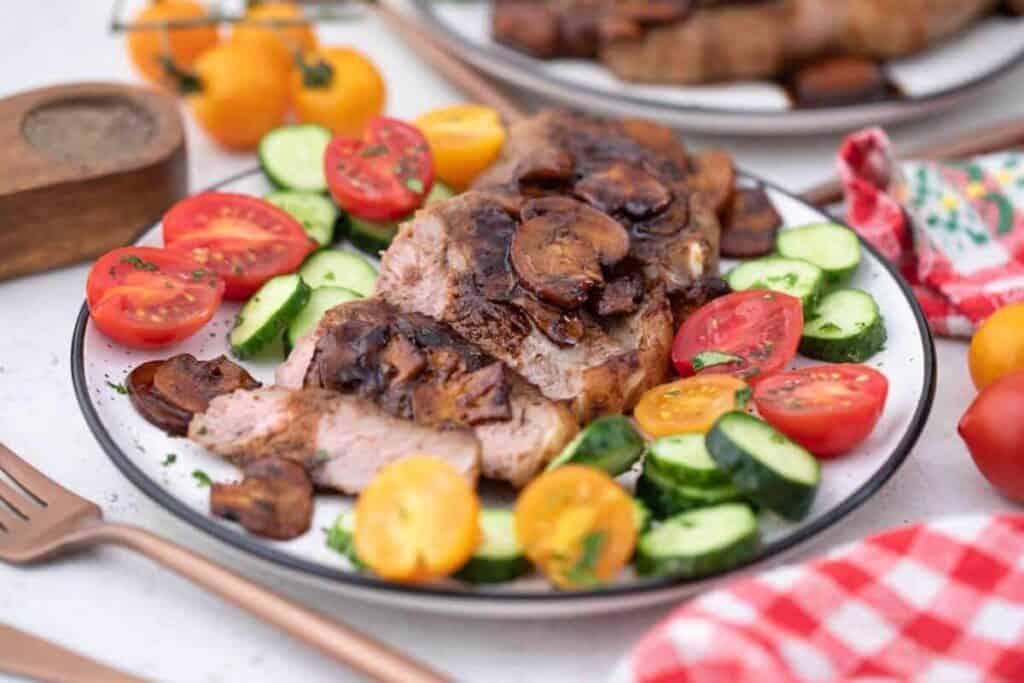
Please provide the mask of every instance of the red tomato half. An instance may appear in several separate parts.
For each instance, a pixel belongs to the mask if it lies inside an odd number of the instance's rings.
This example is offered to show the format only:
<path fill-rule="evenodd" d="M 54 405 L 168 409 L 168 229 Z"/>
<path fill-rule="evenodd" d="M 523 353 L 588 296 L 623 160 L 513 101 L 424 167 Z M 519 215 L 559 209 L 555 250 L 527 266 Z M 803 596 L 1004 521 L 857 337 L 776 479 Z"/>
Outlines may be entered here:
<path fill-rule="evenodd" d="M 747 290 L 732 293 L 714 300 L 694 312 L 681 326 L 673 344 L 672 359 L 679 374 L 685 377 L 695 374 L 693 359 L 703 352 L 715 352 L 737 357 L 735 362 L 721 363 L 704 368 L 699 372 L 729 374 L 753 383 L 785 367 L 795 357 L 803 327 L 803 314 L 800 300 L 785 294 L 764 290 Z"/>
<path fill-rule="evenodd" d="M 833 364 L 813 367 L 778 373 L 766 378 L 757 384 L 754 391 L 754 401 L 761 416 L 772 425 L 817 456 L 826 457 L 839 455 L 852 449 L 864 441 L 874 428 L 883 411 L 888 391 L 888 382 L 884 375 L 866 366 L 850 364 Z"/>
<path fill-rule="evenodd" d="M 151 349 L 167 346 L 192 335 L 211 319 L 221 302 L 225 286 L 223 281 L 213 273 L 202 268 L 185 256 L 164 249 L 148 247 L 125 247 L 108 252 L 95 263 L 89 274 L 86 287 L 87 304 L 93 321 L 102 332 L 116 341 L 130 347 Z"/>
<path fill-rule="evenodd" d="M 277 275 L 294 272 L 316 245 L 306 234 L 300 223 L 283 210 L 256 197 L 222 192 L 207 192 L 184 199 L 174 206 L 163 218 L 163 237 L 165 246 L 174 251 L 186 254 L 206 269 L 212 270 L 224 279 L 226 285 L 225 298 L 236 301 L 247 298 L 269 279 Z"/>
<path fill-rule="evenodd" d="M 378 117 L 368 124 L 365 140 L 341 137 L 333 139 L 325 153 L 325 173 L 331 194 L 339 205 L 353 215 L 371 221 L 391 221 L 401 219 L 419 207 L 432 188 L 434 181 L 434 165 L 428 144 L 422 133 L 415 127 L 394 119 Z"/>
<path fill-rule="evenodd" d="M 1024 426 L 1024 369 L 1004 376 L 988 386 L 977 396 L 960 421 L 958 431 L 966 443 L 978 469 L 995 488 L 1008 497 L 1019 502 L 1024 502 Z"/>

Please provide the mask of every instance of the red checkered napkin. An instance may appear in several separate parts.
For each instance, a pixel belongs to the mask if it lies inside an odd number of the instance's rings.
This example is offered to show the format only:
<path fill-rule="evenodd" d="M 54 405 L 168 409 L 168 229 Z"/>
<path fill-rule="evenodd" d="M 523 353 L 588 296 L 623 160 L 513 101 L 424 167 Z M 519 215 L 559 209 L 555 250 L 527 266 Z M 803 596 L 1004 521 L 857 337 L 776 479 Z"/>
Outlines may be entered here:
<path fill-rule="evenodd" d="M 1008 303 L 1024 301 L 1024 154 L 1010 151 L 953 162 L 893 162 L 888 137 L 878 128 L 851 135 L 841 147 L 838 160 L 845 191 L 848 222 L 897 266 L 911 284 L 934 331 L 942 335 L 967 336 L 996 309 Z"/>
<path fill-rule="evenodd" d="M 935 683 L 1019 683 L 1024 681 L 1024 515 L 958 517 L 894 529 L 838 550 L 817 561 L 773 570 L 729 585 L 683 605 L 645 636 L 619 665 L 612 679 L 617 683 L 865 683 L 894 682 Z"/>

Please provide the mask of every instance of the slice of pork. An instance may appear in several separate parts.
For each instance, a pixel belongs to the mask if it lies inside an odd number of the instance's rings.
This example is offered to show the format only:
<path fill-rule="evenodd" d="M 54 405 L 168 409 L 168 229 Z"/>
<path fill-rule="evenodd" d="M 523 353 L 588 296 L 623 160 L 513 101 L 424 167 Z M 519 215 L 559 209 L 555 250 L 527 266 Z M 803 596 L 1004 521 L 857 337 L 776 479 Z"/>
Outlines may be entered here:
<path fill-rule="evenodd" d="M 244 469 L 251 463 L 270 457 L 292 460 L 304 466 L 317 486 L 352 494 L 359 493 L 382 467 L 411 454 L 429 454 L 449 462 L 473 484 L 479 474 L 480 444 L 469 430 L 438 430 L 390 416 L 367 400 L 322 389 L 289 389 L 281 387 L 269 387 L 254 390 L 241 390 L 213 399 L 205 413 L 194 415 L 189 427 L 188 438 Z"/>

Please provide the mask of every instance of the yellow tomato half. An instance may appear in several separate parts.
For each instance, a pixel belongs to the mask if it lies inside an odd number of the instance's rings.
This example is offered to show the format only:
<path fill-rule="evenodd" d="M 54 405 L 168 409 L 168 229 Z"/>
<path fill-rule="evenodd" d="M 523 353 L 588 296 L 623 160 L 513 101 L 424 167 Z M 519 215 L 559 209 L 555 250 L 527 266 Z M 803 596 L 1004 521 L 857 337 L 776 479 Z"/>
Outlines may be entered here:
<path fill-rule="evenodd" d="M 354 542 L 358 558 L 380 576 L 394 581 L 417 582 L 447 576 L 455 572 L 470 558 L 481 538 L 478 520 L 480 505 L 476 494 L 469 482 L 452 466 L 439 458 L 425 455 L 413 455 L 392 463 L 381 470 L 357 500 Z"/>
<path fill-rule="evenodd" d="M 385 82 L 379 71 L 370 59 L 357 50 L 344 47 L 328 47 L 307 53 L 303 59 L 308 68 L 316 69 L 319 61 L 329 66 L 329 74 L 322 75 L 322 80 L 311 80 L 304 70 L 297 69 L 292 73 L 291 90 L 297 118 L 302 123 L 315 123 L 330 129 L 334 134 L 349 137 L 361 138 L 368 122 L 383 113 L 387 97 Z"/>
<path fill-rule="evenodd" d="M 434 159 L 436 176 L 445 184 L 457 191 L 465 189 L 476 177 L 496 160 L 504 144 L 505 134 L 498 112 L 490 108 L 477 105 L 457 105 L 433 110 L 417 118 L 415 122 L 427 139 Z"/>
<path fill-rule="evenodd" d="M 558 586 L 569 589 L 594 587 L 613 578 L 630 560 L 636 541 L 636 527 L 632 499 L 613 479 L 603 472 L 586 466 L 567 465 L 545 473 L 531 482 L 520 495 L 515 506 L 516 535 L 529 558 Z"/>
<path fill-rule="evenodd" d="M 643 395 L 634 410 L 634 417 L 643 430 L 649 435 L 656 438 L 678 434 L 709 431 L 717 419 L 727 412 L 744 408 L 751 394 L 750 388 L 741 380 L 729 375 L 707 374 L 695 376 L 653 388 Z"/>
<path fill-rule="evenodd" d="M 1024 303 L 1006 305 L 984 321 L 975 334 L 971 342 L 969 354 L 969 368 L 972 379 L 977 389 L 982 390 L 1003 376 L 1015 370 L 1024 369 Z"/>
<path fill-rule="evenodd" d="M 168 29 L 165 36 L 161 30 L 140 30 L 128 32 L 127 46 L 131 60 L 141 75 L 148 81 L 167 85 L 172 83 L 161 61 L 164 56 L 170 56 L 178 68 L 188 71 L 202 53 L 217 45 L 219 39 L 217 25 L 187 28 Z M 148 4 L 134 17 L 134 21 L 140 23 L 154 23 L 163 21 L 201 19 L 209 16 L 205 6 L 191 0 L 163 0 Z"/>

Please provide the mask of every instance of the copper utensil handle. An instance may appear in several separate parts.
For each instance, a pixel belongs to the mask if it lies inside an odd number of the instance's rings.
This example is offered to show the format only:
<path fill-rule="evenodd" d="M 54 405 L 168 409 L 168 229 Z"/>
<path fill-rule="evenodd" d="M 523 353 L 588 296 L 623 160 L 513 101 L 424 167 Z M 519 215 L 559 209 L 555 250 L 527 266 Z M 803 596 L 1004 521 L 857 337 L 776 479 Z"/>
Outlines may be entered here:
<path fill-rule="evenodd" d="M 902 159 L 944 160 L 991 152 L 1024 143 L 1024 121 L 1019 119 L 1001 123 L 981 130 L 974 130 L 937 143 L 929 143 L 897 155 Z M 800 195 L 803 199 L 817 206 L 825 206 L 842 200 L 843 194 L 841 182 L 836 178 L 806 190 Z"/>
<path fill-rule="evenodd" d="M 439 46 L 435 38 L 427 34 L 400 13 L 383 2 L 378 2 L 375 6 L 378 16 L 404 39 L 405 43 L 449 81 L 473 100 L 491 107 L 498 111 L 506 122 L 512 123 L 526 117 L 525 112 L 521 106 L 515 103 L 485 78 Z"/>
<path fill-rule="evenodd" d="M 119 671 L 89 658 L 37 637 L 8 626 L 0 625 L 0 671 L 48 683 L 148 683 L 144 679 Z"/>
<path fill-rule="evenodd" d="M 112 543 L 137 551 L 155 561 L 314 647 L 330 657 L 382 683 L 448 683 L 450 679 L 433 671 L 371 638 L 276 594 L 249 580 L 183 547 L 165 540 L 143 529 L 119 524 L 102 523 L 76 531 L 68 541 L 76 546 L 100 543 Z"/>

